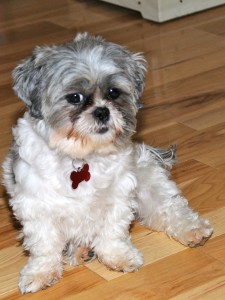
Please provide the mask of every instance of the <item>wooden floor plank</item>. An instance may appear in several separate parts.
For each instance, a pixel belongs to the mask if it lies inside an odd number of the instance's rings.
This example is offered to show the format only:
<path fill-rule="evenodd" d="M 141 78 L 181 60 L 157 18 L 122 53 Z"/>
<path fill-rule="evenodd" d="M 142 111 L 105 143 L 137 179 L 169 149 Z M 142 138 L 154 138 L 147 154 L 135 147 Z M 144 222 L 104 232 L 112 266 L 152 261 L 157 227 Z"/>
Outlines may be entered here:
<path fill-rule="evenodd" d="M 148 76 L 150 84 L 149 86 L 154 87 L 183 79 L 209 71 L 213 70 L 225 65 L 224 51 L 224 47 L 222 42 L 221 50 L 217 42 L 215 48 L 217 50 L 210 53 L 198 55 L 192 59 L 184 60 L 182 55 L 183 61 L 166 66 L 162 68 L 157 65 L 157 69 L 153 70 L 150 62 L 150 67 L 151 71 Z"/>
<path fill-rule="evenodd" d="M 209 23 L 211 24 L 205 24 L 201 26 L 198 27 L 198 28 L 206 31 L 212 33 L 219 35 L 220 35 L 224 36 L 225 34 L 225 21 L 223 17 L 222 19 L 216 20 L 212 22 Z"/>
<path fill-rule="evenodd" d="M 185 292 L 206 284 L 207 286 L 216 285 L 218 281 L 224 281 L 225 277 L 225 272 L 224 265 L 195 249 L 182 252 L 164 259 L 162 261 L 154 263 L 142 269 L 137 273 L 127 274 L 118 278 L 108 282 L 105 289 L 100 286 L 84 292 L 78 295 L 76 299 L 97 299 L 97 297 L 104 299 L 169 299 Z M 72 297 L 67 297 L 64 299 L 72 299 Z M 173 267 L 175 263 L 176 268 Z"/>
<path fill-rule="evenodd" d="M 193 159 L 188 160 L 184 162 L 183 163 L 179 162 L 179 157 L 178 160 L 177 165 L 173 168 L 172 173 L 172 177 L 176 182 L 179 185 L 183 186 L 187 184 L 187 183 L 191 181 L 191 182 L 205 175 L 206 174 L 215 172 L 214 168 L 210 167 L 207 165 Z"/>
<path fill-rule="evenodd" d="M 187 291 L 183 292 L 178 295 L 174 297 L 170 298 L 170 300 L 187 300 L 185 299 L 192 300 L 200 300 L 202 299 L 207 300 L 218 299 L 222 299 L 224 298 L 225 290 L 225 278 L 222 276 L 217 278 L 213 279 L 209 282 L 204 283 Z"/>
<path fill-rule="evenodd" d="M 223 49 L 225 40 L 222 37 L 206 32 L 203 35 L 202 31 L 194 29 L 185 29 L 180 31 L 171 33 L 162 37 L 155 37 L 149 40 L 147 39 L 145 44 L 145 48 L 144 50 L 147 55 L 148 60 L 150 66 L 153 70 L 169 66 L 190 60 L 200 56 L 200 55 L 204 57 L 207 54 Z"/>

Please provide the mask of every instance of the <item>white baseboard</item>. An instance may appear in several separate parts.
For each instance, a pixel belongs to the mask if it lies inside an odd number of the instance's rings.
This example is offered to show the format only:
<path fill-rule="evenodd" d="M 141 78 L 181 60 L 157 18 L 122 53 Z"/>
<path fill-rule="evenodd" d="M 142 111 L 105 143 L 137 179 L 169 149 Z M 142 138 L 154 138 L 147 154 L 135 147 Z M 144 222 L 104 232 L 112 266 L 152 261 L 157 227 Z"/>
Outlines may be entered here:
<path fill-rule="evenodd" d="M 207 9 L 221 5 L 225 4 L 225 0 L 100 0 L 110 3 L 114 4 L 128 8 L 138 11 L 142 14 L 143 18 L 154 21 L 158 22 L 162 22 L 190 14 Z"/>

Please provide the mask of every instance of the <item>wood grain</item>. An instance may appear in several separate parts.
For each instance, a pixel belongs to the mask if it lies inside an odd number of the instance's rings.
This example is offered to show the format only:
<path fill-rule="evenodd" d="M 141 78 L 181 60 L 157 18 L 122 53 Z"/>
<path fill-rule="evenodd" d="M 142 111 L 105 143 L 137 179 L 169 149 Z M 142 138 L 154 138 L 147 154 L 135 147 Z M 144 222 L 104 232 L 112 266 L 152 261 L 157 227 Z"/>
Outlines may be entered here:
<path fill-rule="evenodd" d="M 38 299 L 42 297 L 48 299 L 114 299 L 118 300 L 135 299 L 172 299 L 176 300 L 197 299 L 225 299 L 225 154 L 225 87 L 224 83 L 225 65 L 225 6 L 220 7 L 163 24 L 156 24 L 142 19 L 139 13 L 95 0 L 52 1 L 36 0 L 5 0 L 0 2 L 0 161 L 1 164 L 11 141 L 11 128 L 24 111 L 24 105 L 15 96 L 11 87 L 11 71 L 20 60 L 30 54 L 35 45 L 59 43 L 72 39 L 78 31 L 88 31 L 94 34 L 99 34 L 112 41 L 127 46 L 132 51 L 144 52 L 149 64 L 149 72 L 146 79 L 146 87 L 142 99 L 145 105 L 138 115 L 138 128 L 133 140 L 145 142 L 152 145 L 165 147 L 172 143 L 177 145 L 178 163 L 171 174 L 189 200 L 191 206 L 210 219 L 214 227 L 214 234 L 205 246 L 197 249 L 188 249 L 161 233 L 153 232 L 135 223 L 131 229 L 132 241 L 144 254 L 145 262 L 140 271 L 130 274 L 124 274 L 109 271 L 96 260 L 84 266 L 74 268 L 66 266 L 64 275 L 60 282 L 49 289 L 30 295 L 20 296 L 17 287 L 18 275 L 27 258 L 17 238 L 19 227 L 14 220 L 8 205 L 8 200 L 3 187 L 0 188 L 0 299 Z"/>

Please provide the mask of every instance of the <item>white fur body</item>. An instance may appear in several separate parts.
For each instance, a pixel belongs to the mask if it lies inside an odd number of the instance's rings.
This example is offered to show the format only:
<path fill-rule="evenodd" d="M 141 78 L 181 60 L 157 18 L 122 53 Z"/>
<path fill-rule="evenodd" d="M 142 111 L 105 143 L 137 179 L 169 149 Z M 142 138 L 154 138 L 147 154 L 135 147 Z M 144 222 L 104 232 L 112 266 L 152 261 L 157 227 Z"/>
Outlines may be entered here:
<path fill-rule="evenodd" d="M 94 37 L 85 33 L 77 36 L 74 41 L 63 45 L 48 47 L 36 47 L 32 56 L 22 61 L 13 72 L 14 90 L 27 106 L 28 110 L 13 130 L 13 144 L 3 165 L 4 171 L 4 183 L 11 198 L 10 202 L 14 215 L 21 223 L 23 228 L 21 234 L 24 247 L 30 254 L 28 262 L 20 273 L 19 286 L 22 293 L 34 292 L 47 287 L 58 281 L 63 272 L 63 257 L 67 254 L 69 263 L 73 265 L 79 264 L 74 254 L 78 248 L 89 248 L 93 250 L 100 261 L 113 270 L 128 272 L 137 271 L 143 263 L 143 255 L 132 245 L 129 231 L 130 225 L 135 218 L 149 228 L 164 232 L 189 247 L 203 245 L 213 232 L 208 221 L 202 218 L 188 206 L 188 201 L 181 195 L 181 191 L 171 179 L 168 169 L 173 166 L 173 151 L 153 148 L 143 144 L 132 143 L 131 138 L 136 128 L 136 114 L 140 104 L 139 100 L 144 88 L 145 58 L 139 53 L 131 53 L 121 46 L 106 41 L 100 37 Z M 88 163 L 91 176 L 90 180 L 81 182 L 77 189 L 72 189 L 71 172 Z"/>
<path fill-rule="evenodd" d="M 86 161 L 89 165 L 91 174 L 91 178 L 89 182 L 80 182 L 78 189 L 72 189 L 70 175 L 73 170 L 74 160 L 67 156 L 59 155 L 56 150 L 50 148 L 45 139 L 43 133 L 46 134 L 45 125 L 42 121 L 35 122 L 35 127 L 33 128 L 32 120 L 27 113 L 25 118 L 19 120 L 18 126 L 14 130 L 14 135 L 19 147 L 19 154 L 20 158 L 14 163 L 9 159 L 5 161 L 5 170 L 13 168 L 17 184 L 7 187 L 13 197 L 10 202 L 15 211 L 16 217 L 24 223 L 24 219 L 39 223 L 43 219 L 48 218 L 49 223 L 53 222 L 54 226 L 58 224 L 57 228 L 53 227 L 52 230 L 57 230 L 63 234 L 64 243 L 74 238 L 77 244 L 90 245 L 93 241 L 97 233 L 101 233 L 104 222 L 116 222 L 106 215 L 118 206 L 123 215 L 117 217 L 124 220 L 127 218 L 127 227 L 133 219 L 133 214 L 131 208 L 134 204 L 133 194 L 137 184 L 133 168 L 133 150 L 131 145 L 122 152 L 105 156 L 100 155 L 91 157 Z"/>
<path fill-rule="evenodd" d="M 85 161 L 90 165 L 91 179 L 87 182 L 81 182 L 77 189 L 72 189 L 70 175 L 73 170 L 74 160 L 67 156 L 63 156 L 49 146 L 47 140 L 51 131 L 46 128 L 44 122 L 35 120 L 27 112 L 23 118 L 18 120 L 18 125 L 13 131 L 18 148 L 19 158 L 13 162 L 9 155 L 4 164 L 5 174 L 5 183 L 12 197 L 10 203 L 16 217 L 23 225 L 24 246 L 35 258 L 29 262 L 34 270 L 44 267 L 49 275 L 49 269 L 57 269 L 57 279 L 62 273 L 62 252 L 68 242 L 72 248 L 70 255 L 70 263 L 75 264 L 73 253 L 78 246 L 91 246 L 101 260 L 112 269 L 128 271 L 134 271 L 142 265 L 143 259 L 139 251 L 130 243 L 129 228 L 135 216 L 145 225 L 156 230 L 163 230 L 172 237 L 187 245 L 194 241 L 192 230 L 204 225 L 199 237 L 210 235 L 212 231 L 208 221 L 200 219 L 198 215 L 189 208 L 186 200 L 180 196 L 180 192 L 175 183 L 168 178 L 169 172 L 161 166 L 145 145 L 131 144 L 118 152 L 107 155 L 92 155 Z M 29 287 L 33 292 L 41 287 L 36 283 L 34 287 Z M 12 167 L 16 183 L 11 182 Z M 23 287 L 23 281 L 20 286 L 22 291 L 30 291 Z M 26 272 L 28 264 L 21 273 Z M 125 264 L 124 260 L 128 260 Z"/>

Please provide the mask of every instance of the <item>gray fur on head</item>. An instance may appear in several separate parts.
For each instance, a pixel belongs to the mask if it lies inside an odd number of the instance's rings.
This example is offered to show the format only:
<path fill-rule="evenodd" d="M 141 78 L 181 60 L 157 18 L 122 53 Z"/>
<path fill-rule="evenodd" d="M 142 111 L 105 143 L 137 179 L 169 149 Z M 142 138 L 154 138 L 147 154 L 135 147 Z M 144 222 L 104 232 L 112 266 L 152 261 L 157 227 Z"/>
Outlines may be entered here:
<path fill-rule="evenodd" d="M 31 115 L 37 118 L 42 118 L 41 109 L 41 98 L 39 86 L 42 75 L 42 71 L 41 68 L 35 66 L 35 60 L 34 56 L 29 58 L 22 61 L 14 70 L 12 74 L 14 82 L 13 88 L 19 98 L 23 100 L 30 110 Z"/>
<path fill-rule="evenodd" d="M 14 69 L 13 74 L 14 85 L 13 88 L 16 93 L 25 103 L 29 109 L 32 116 L 41 119 L 46 114 L 46 110 L 51 109 L 50 97 L 60 98 L 60 94 L 65 87 L 62 82 L 62 78 L 68 79 L 68 84 L 72 77 L 77 77 L 83 75 L 89 80 L 95 81 L 100 80 L 106 70 L 99 69 L 99 64 L 103 63 L 106 65 L 108 63 L 114 66 L 118 76 L 124 77 L 133 85 L 133 93 L 136 103 L 137 108 L 139 104 L 139 99 L 143 91 L 144 85 L 144 74 L 146 70 L 146 62 L 141 53 L 131 53 L 123 47 L 116 44 L 105 41 L 102 37 L 96 36 L 92 36 L 86 33 L 79 33 L 72 42 L 61 45 L 49 47 L 36 47 L 33 52 L 32 56 L 24 60 Z M 88 73 L 92 73 L 92 78 L 90 76 Z M 46 108 L 44 102 L 47 104 Z"/>
<path fill-rule="evenodd" d="M 122 46 L 106 41 L 101 37 L 96 37 L 85 33 L 78 34 L 74 40 L 66 44 L 40 47 L 35 48 L 31 57 L 21 62 L 13 72 L 14 84 L 14 90 L 27 106 L 32 117 L 43 120 L 47 128 L 52 132 L 49 137 L 49 142 L 52 147 L 72 156 L 82 158 L 96 151 L 110 152 L 129 143 L 131 135 L 136 131 L 136 114 L 139 107 L 139 102 L 144 86 L 145 61 L 141 53 L 131 53 Z"/>

